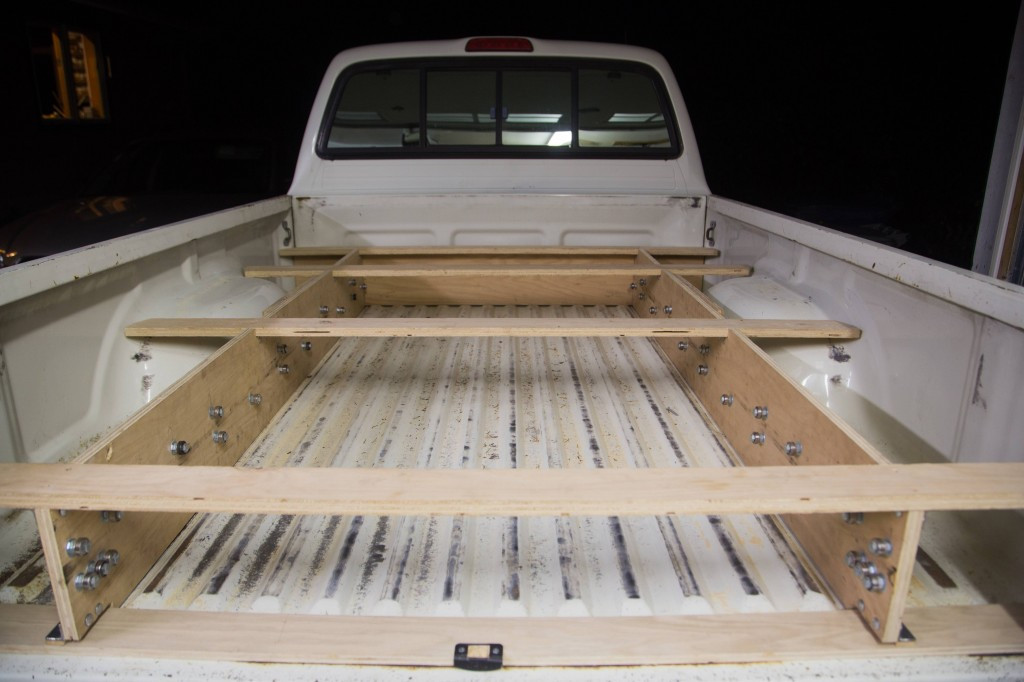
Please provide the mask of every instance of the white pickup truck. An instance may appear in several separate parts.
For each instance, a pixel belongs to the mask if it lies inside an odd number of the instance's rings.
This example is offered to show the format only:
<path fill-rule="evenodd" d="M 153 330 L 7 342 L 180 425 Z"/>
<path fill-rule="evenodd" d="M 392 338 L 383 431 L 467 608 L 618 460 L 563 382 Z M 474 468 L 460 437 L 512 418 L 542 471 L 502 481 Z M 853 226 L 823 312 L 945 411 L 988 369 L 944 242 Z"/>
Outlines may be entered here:
<path fill-rule="evenodd" d="M 0 270 L 0 507 L 10 508 L 0 529 L 0 676 L 5 679 L 180 678 L 280 679 L 451 679 L 453 665 L 518 678 L 794 679 L 1019 679 L 1024 676 L 1024 519 L 1024 411 L 1024 289 L 711 194 L 679 88 L 662 56 L 634 47 L 507 38 L 477 39 L 354 48 L 333 59 L 315 99 L 290 194 Z"/>

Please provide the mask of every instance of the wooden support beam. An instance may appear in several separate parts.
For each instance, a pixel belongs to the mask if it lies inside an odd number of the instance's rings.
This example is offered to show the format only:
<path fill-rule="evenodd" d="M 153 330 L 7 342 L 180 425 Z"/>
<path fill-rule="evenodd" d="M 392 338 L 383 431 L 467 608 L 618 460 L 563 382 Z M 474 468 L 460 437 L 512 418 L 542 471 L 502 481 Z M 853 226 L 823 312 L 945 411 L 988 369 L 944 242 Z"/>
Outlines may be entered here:
<path fill-rule="evenodd" d="M 726 276 L 748 276 L 752 269 L 748 266 L 690 264 L 680 265 L 666 265 L 660 268 L 631 264 L 612 265 L 602 264 L 533 264 L 511 265 L 481 264 L 405 264 L 360 265 L 335 267 L 333 273 L 335 277 L 505 277 L 560 276 L 564 277 L 631 275 L 642 276 L 653 276 L 665 271 L 687 276 L 721 275 Z M 260 265 L 244 267 L 245 277 L 306 277 L 318 275 L 330 267 L 317 265 L 289 266 Z"/>
<path fill-rule="evenodd" d="M 400 256 L 422 259 L 430 259 L 440 256 L 468 256 L 502 258 L 509 256 L 539 256 L 543 257 L 560 256 L 580 257 L 597 256 L 624 256 L 632 259 L 638 253 L 639 247 L 572 247 L 558 246 L 502 247 L 481 246 L 475 247 L 444 246 L 438 247 L 373 247 L 317 246 L 281 248 L 278 252 L 281 257 L 327 256 L 341 257 L 356 249 L 365 257 Z M 720 255 L 719 249 L 704 247 L 647 247 L 646 250 L 656 256 L 713 257 Z"/>
<path fill-rule="evenodd" d="M 157 318 L 126 325 L 125 334 L 129 337 L 233 337 L 251 328 L 259 337 L 462 337 L 485 336 L 522 337 L 617 337 L 621 336 L 724 337 L 731 331 L 740 331 L 752 337 L 779 338 L 856 339 L 861 330 L 839 322 L 812 320 L 667 319 L 661 320 L 640 319 L 544 318 L 362 318 L 331 319 L 279 318 L 269 319 L 247 318 Z"/>
<path fill-rule="evenodd" d="M 837 515 L 844 511 L 876 512 L 942 510 L 1024 509 L 1024 463 L 903 465 L 644 469 L 556 469 L 448 470 L 329 468 L 241 468 L 220 466 L 130 465 L 100 467 L 81 464 L 48 464 L 0 463 L 0 507 L 138 511 L 309 514 L 447 515 L 454 514 L 510 516 L 711 514 L 772 513 Z"/>
<path fill-rule="evenodd" d="M 480 618 L 337 616 L 294 614 L 230 613 L 113 608 L 101 618 L 88 639 L 60 648 L 60 655 L 177 658 L 272 663 L 438 666 L 451 668 L 455 644 L 470 642 L 502 643 L 504 666 L 668 665 L 802 661 L 812 659 L 1014 654 L 1024 652 L 1024 609 L 1018 606 L 983 605 L 908 609 L 904 617 L 917 642 L 899 646 L 880 646 L 851 611 L 643 617 Z M 0 654 L 53 654 L 53 647 L 42 642 L 56 615 L 51 607 L 0 605 Z"/>

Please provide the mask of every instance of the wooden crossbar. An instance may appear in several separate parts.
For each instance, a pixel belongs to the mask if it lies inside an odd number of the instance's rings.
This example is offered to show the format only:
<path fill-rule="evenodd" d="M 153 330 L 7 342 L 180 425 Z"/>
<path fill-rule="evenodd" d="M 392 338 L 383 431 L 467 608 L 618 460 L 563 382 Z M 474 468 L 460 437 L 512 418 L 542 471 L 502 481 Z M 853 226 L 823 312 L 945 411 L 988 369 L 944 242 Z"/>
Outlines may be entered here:
<path fill-rule="evenodd" d="M 623 256 L 636 256 L 641 249 L 637 247 L 576 247 L 554 246 L 502 247 L 478 246 L 474 247 L 456 246 L 422 247 L 372 247 L 314 246 L 312 247 L 287 247 L 279 249 L 278 254 L 283 257 L 340 257 L 354 251 L 364 256 L 409 256 L 427 258 L 435 256 L 558 256 L 563 255 L 577 257 L 618 255 Z M 716 257 L 721 254 L 718 249 L 707 247 L 648 247 L 644 250 L 656 256 L 685 257 Z"/>
<path fill-rule="evenodd" d="M 912 465 L 643 469 L 563 469 L 443 470 L 323 468 L 242 468 L 213 466 L 48 464 L 0 464 L 0 507 L 93 510 L 314 514 L 504 515 L 509 516 L 779 513 L 801 514 L 888 511 L 1008 509 L 1024 508 L 1024 464 L 916 464 Z"/>
<path fill-rule="evenodd" d="M 142 656 L 284 663 L 451 666 L 455 644 L 465 642 L 501 642 L 504 666 L 655 665 L 764 662 L 853 657 L 1008 654 L 1024 651 L 1023 609 L 1018 606 L 983 605 L 907 609 L 904 620 L 917 641 L 910 646 L 880 646 L 852 611 L 629 617 L 479 618 L 340 616 L 295 614 L 225 613 L 113 608 L 103 615 L 87 639 L 61 648 L 60 655 Z M 53 625 L 55 613 L 51 607 L 0 605 L 0 653 L 53 654 L 43 637 Z"/>
<path fill-rule="evenodd" d="M 603 277 L 610 276 L 654 276 L 666 271 L 685 276 L 719 275 L 724 276 L 748 276 L 751 272 L 751 267 L 740 265 L 711 265 L 697 264 L 653 266 L 632 264 L 614 265 L 597 264 L 593 265 L 566 264 L 552 265 L 537 264 L 515 265 L 475 264 L 453 264 L 433 265 L 418 264 L 353 265 L 333 268 L 332 273 L 335 277 L 498 277 L 550 276 L 566 277 L 587 276 Z M 245 277 L 309 277 L 321 274 L 332 266 L 324 265 L 288 266 L 259 265 L 244 267 Z"/>
<path fill-rule="evenodd" d="M 517 337 L 612 337 L 631 336 L 726 337 L 730 331 L 740 331 L 752 337 L 771 338 L 855 339 L 860 337 L 860 329 L 843 323 L 827 320 L 655 319 L 537 318 L 326 318 L 154 318 L 127 325 L 124 333 L 129 337 L 232 337 L 252 328 L 258 337 L 470 337 L 496 336 Z"/>

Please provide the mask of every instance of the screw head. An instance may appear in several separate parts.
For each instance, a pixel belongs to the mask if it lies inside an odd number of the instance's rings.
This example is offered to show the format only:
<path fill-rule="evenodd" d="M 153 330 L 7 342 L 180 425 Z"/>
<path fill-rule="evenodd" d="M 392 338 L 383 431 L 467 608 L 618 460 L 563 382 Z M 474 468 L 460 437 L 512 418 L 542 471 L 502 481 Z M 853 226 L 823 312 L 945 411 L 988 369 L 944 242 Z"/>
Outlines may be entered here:
<path fill-rule="evenodd" d="M 641 292 L 638 293 L 637 296 L 639 300 L 644 300 L 645 298 L 645 293 L 641 291 Z"/>
<path fill-rule="evenodd" d="M 326 305 L 323 305 L 319 306 L 319 314 L 322 316 L 327 316 L 329 313 L 329 309 Z"/>
<path fill-rule="evenodd" d="M 84 623 L 86 627 L 91 627 L 95 620 L 93 613 L 86 613 L 84 619 Z"/>
<path fill-rule="evenodd" d="M 335 311 L 338 316 L 342 316 L 346 314 L 346 308 L 341 306 L 337 306 L 335 310 Z"/>
<path fill-rule="evenodd" d="M 677 346 L 678 350 L 683 351 L 684 351 L 688 350 L 689 346 L 689 342 L 687 341 L 678 341 Z"/>
<path fill-rule="evenodd" d="M 709 367 L 704 364 L 700 364 L 697 369 L 699 375 L 704 376 L 708 375 L 709 371 Z"/>
<path fill-rule="evenodd" d="M 249 393 L 248 397 L 248 401 L 250 405 L 256 406 L 260 405 L 262 401 L 262 395 L 258 393 Z"/>
<path fill-rule="evenodd" d="M 312 348 L 312 343 L 309 341 L 304 341 L 300 343 L 300 347 L 305 351 L 310 351 Z"/>
<path fill-rule="evenodd" d="M 856 607 L 860 612 L 864 612 L 866 607 L 865 602 L 861 599 L 860 598 L 857 602 Z"/>
<path fill-rule="evenodd" d="M 644 278 L 640 278 L 639 281 L 640 286 L 646 286 L 647 282 L 648 281 Z"/>
<path fill-rule="evenodd" d="M 287 354 L 288 350 L 288 348 L 286 344 L 282 343 L 281 344 L 277 344 L 276 349 L 279 354 L 283 355 Z"/>
<path fill-rule="evenodd" d="M 657 313 L 657 307 L 653 306 L 652 305 L 649 309 L 649 313 L 652 315 L 656 315 Z"/>
<path fill-rule="evenodd" d="M 279 365 L 277 368 L 278 372 L 283 375 L 288 374 L 290 370 L 288 365 Z"/>
<path fill-rule="evenodd" d="M 881 626 L 880 620 L 877 617 L 872 619 L 872 627 L 875 631 L 880 630 Z"/>
<path fill-rule="evenodd" d="M 711 349 L 709 345 L 707 344 L 702 344 L 699 346 L 699 350 L 700 354 L 705 355 L 709 354 Z"/>
<path fill-rule="evenodd" d="M 673 310 L 672 306 L 668 305 L 664 306 L 664 311 L 666 315 L 671 314 Z"/>
<path fill-rule="evenodd" d="M 635 290 L 637 287 L 637 283 L 635 282 L 631 282 L 629 286 L 629 287 L 631 290 Z"/>
<path fill-rule="evenodd" d="M 722 394 L 720 400 L 721 404 L 725 406 L 729 406 L 731 407 L 734 403 L 734 396 L 731 394 Z"/>

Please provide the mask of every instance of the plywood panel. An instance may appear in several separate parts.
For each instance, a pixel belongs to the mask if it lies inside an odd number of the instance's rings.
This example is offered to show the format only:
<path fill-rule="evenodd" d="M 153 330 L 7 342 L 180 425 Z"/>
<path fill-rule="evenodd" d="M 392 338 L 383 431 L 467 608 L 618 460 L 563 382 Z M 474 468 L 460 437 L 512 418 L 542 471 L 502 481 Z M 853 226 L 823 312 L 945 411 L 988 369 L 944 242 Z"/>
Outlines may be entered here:
<path fill-rule="evenodd" d="M 778 368 L 753 342 L 743 334 L 732 333 L 726 338 L 690 338 L 681 345 L 678 340 L 658 339 L 663 351 L 698 396 L 743 463 L 749 466 L 783 466 L 788 468 L 815 465 L 881 464 L 886 460 L 860 435 L 825 409 Z M 915 515 L 884 513 L 864 515 L 861 523 L 845 523 L 841 515 L 784 517 L 785 522 L 826 583 L 845 607 L 862 606 L 862 618 L 885 641 L 895 641 L 900 627 L 900 615 L 908 587 L 921 519 Z M 657 311 L 668 305 L 688 316 L 721 318 L 720 313 L 691 285 L 668 273 L 636 288 L 634 305 L 641 316 L 650 316 L 650 305 Z M 865 556 L 887 581 L 883 591 L 869 591 L 846 562 L 848 552 L 867 552 L 870 541 L 876 538 L 890 540 L 894 549 L 890 556 Z M 800 455 L 786 455 L 787 447 L 794 453 L 799 444 Z M 848 512 L 856 515 L 864 510 L 851 507 Z M 910 556 L 906 563 L 897 560 Z"/>

